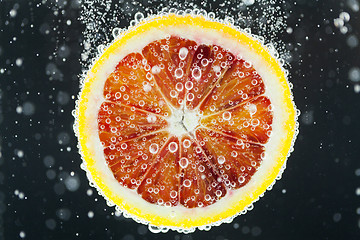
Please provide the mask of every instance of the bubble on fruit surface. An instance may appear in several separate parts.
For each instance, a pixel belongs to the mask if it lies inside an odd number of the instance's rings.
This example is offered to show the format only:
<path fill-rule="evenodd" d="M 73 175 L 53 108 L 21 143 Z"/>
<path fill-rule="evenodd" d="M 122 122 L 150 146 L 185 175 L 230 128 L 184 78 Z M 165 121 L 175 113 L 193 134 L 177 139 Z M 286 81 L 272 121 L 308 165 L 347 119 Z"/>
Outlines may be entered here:
<path fill-rule="evenodd" d="M 182 47 L 181 49 L 180 47 L 179 53 L 179 57 L 181 60 L 185 60 L 187 56 L 189 51 L 186 47 Z"/>
<path fill-rule="evenodd" d="M 152 143 L 149 147 L 149 149 L 150 153 L 155 154 L 158 152 L 159 148 L 158 144 L 154 143 Z"/>

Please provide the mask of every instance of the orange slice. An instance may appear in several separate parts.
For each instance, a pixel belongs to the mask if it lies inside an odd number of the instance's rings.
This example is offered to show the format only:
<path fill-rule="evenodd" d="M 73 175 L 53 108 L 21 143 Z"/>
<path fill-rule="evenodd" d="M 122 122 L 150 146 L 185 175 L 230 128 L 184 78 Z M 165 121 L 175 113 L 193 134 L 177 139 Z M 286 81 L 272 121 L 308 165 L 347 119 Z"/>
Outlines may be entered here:
<path fill-rule="evenodd" d="M 85 168 L 91 182 L 105 198 L 127 216 L 165 232 L 167 228 L 191 233 L 195 228 L 206 229 L 211 226 L 230 221 L 236 216 L 252 208 L 252 204 L 280 177 L 297 133 L 296 111 L 284 70 L 279 62 L 261 42 L 252 36 L 230 25 L 209 19 L 200 15 L 183 15 L 169 14 L 149 18 L 130 28 L 109 45 L 87 73 L 77 105 L 75 127 Z"/>

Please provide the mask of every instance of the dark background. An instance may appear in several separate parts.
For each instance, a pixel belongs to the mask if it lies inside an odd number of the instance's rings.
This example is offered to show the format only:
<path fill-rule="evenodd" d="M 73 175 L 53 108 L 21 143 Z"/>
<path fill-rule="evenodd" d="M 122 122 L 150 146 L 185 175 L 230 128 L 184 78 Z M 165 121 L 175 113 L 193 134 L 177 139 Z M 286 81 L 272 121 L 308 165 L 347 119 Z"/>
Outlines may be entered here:
<path fill-rule="evenodd" d="M 81 8 L 81 0 L 40 1 L 0 0 L 0 240 L 27 239 L 118 239 L 123 240 L 146 239 L 212 239 L 216 240 L 235 239 L 360 239 L 360 72 L 360 17 L 358 0 L 301 0 L 288 2 L 281 5 L 287 17 L 288 31 L 280 31 L 277 36 L 290 52 L 288 59 L 295 101 L 302 114 L 299 118 L 300 132 L 282 179 L 256 203 L 254 209 L 245 215 L 237 217 L 232 223 L 214 227 L 209 232 L 201 231 L 186 235 L 170 231 L 166 234 L 153 234 L 145 226 L 115 214 L 114 208 L 107 206 L 104 199 L 89 185 L 84 171 L 80 169 L 81 160 L 72 128 L 73 120 L 72 112 L 79 89 L 79 76 L 84 68 L 81 63 L 90 62 L 83 57 L 81 61 L 85 27 L 79 19 Z M 159 1 L 143 1 L 142 5 L 137 2 L 120 0 L 109 9 L 119 15 L 118 21 L 104 23 L 104 29 L 128 26 L 137 11 L 154 12 L 168 3 Z M 232 4 L 208 0 L 196 3 L 209 11 L 225 8 L 229 8 L 228 14 L 238 11 Z M 349 13 L 351 19 L 341 27 L 333 22 L 343 12 Z M 103 42 L 108 38 L 100 31 L 96 38 Z"/>

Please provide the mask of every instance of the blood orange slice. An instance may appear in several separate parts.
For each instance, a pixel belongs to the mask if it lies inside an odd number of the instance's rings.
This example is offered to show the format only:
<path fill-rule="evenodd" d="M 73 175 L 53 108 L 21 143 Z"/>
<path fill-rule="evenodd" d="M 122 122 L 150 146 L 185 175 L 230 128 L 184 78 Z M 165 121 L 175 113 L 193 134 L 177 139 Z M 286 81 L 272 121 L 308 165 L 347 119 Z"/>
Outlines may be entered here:
<path fill-rule="evenodd" d="M 203 16 L 169 14 L 150 18 L 130 28 L 112 43 L 96 61 L 87 74 L 77 106 L 75 127 L 86 171 L 90 179 L 106 199 L 126 215 L 146 224 L 188 232 L 198 227 L 202 228 L 230 220 L 250 207 L 280 175 L 296 135 L 296 114 L 289 87 L 283 68 L 260 41 L 229 25 L 208 19 Z"/>

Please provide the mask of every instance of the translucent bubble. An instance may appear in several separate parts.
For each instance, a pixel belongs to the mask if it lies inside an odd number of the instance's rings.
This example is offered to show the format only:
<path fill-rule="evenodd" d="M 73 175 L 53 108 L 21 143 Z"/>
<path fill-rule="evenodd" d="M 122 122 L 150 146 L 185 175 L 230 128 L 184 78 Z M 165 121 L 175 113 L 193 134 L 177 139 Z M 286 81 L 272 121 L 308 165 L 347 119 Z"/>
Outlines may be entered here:
<path fill-rule="evenodd" d="M 191 81 L 187 81 L 186 83 L 185 81 L 185 87 L 187 90 L 191 90 L 193 87 L 193 83 Z"/>
<path fill-rule="evenodd" d="M 170 93 L 170 97 L 175 98 L 177 97 L 177 92 L 175 90 L 171 90 Z"/>
<path fill-rule="evenodd" d="M 121 149 L 125 150 L 127 148 L 127 144 L 126 143 L 122 143 L 120 147 L 121 147 Z"/>
<path fill-rule="evenodd" d="M 352 35 L 348 36 L 348 37 L 346 41 L 348 46 L 352 48 L 354 48 L 358 46 L 359 42 L 359 40 L 356 35 Z"/>
<path fill-rule="evenodd" d="M 240 176 L 238 179 L 239 183 L 241 184 L 245 182 L 245 177 L 244 176 Z"/>
<path fill-rule="evenodd" d="M 227 111 L 222 114 L 222 118 L 227 121 L 231 119 L 231 113 Z"/>
<path fill-rule="evenodd" d="M 189 179 L 185 179 L 183 183 L 184 186 L 186 187 L 190 187 L 191 185 L 191 181 Z"/>
<path fill-rule="evenodd" d="M 185 59 L 187 56 L 189 51 L 186 47 L 182 47 L 181 49 L 180 47 L 179 53 L 179 57 L 181 60 L 185 60 Z"/>
<path fill-rule="evenodd" d="M 219 156 L 218 159 L 218 163 L 220 164 L 224 164 L 225 162 L 225 157 L 223 156 Z"/>
<path fill-rule="evenodd" d="M 70 176 L 66 178 L 64 183 L 65 183 L 66 188 L 70 191 L 73 192 L 78 190 L 80 186 L 80 180 L 78 176 Z"/>
<path fill-rule="evenodd" d="M 176 90 L 178 91 L 182 91 L 183 89 L 184 88 L 182 83 L 180 82 L 178 82 L 175 86 Z"/>
<path fill-rule="evenodd" d="M 181 168 L 186 168 L 187 167 L 189 162 L 187 158 L 186 157 L 182 157 L 179 161 L 179 164 Z"/>
<path fill-rule="evenodd" d="M 358 67 L 354 67 L 350 69 L 348 75 L 349 75 L 349 79 L 354 82 L 359 82 L 360 80 L 360 68 Z"/>
<path fill-rule="evenodd" d="M 177 192 L 173 190 L 170 192 L 170 197 L 172 198 L 176 198 L 177 196 Z"/>
<path fill-rule="evenodd" d="M 120 36 L 121 32 L 121 28 L 115 28 L 112 30 L 112 34 L 114 38 L 116 38 Z"/>
<path fill-rule="evenodd" d="M 152 74 L 156 74 L 160 73 L 161 69 L 159 66 L 156 65 L 152 67 L 151 72 Z"/>
<path fill-rule="evenodd" d="M 251 126 L 253 126 L 254 127 L 259 126 L 260 122 L 258 119 L 253 119 L 251 122 Z"/>
<path fill-rule="evenodd" d="M 201 77 L 201 72 L 200 68 L 196 67 L 192 70 L 192 74 L 191 72 L 193 78 L 196 80 L 199 80 Z"/>
<path fill-rule="evenodd" d="M 155 123 L 157 119 L 158 118 L 154 115 L 148 115 L 147 117 L 147 121 L 150 123 Z"/>
<path fill-rule="evenodd" d="M 55 163 L 55 161 L 54 157 L 53 157 L 49 155 L 48 155 L 44 157 L 43 162 L 46 167 L 49 168 L 53 167 Z"/>
<path fill-rule="evenodd" d="M 175 71 L 175 77 L 177 78 L 181 78 L 183 75 L 183 70 L 181 68 L 177 68 Z"/>
<path fill-rule="evenodd" d="M 68 221 L 70 219 L 71 215 L 71 211 L 69 209 L 65 208 L 61 208 L 56 211 L 56 216 L 57 214 L 58 218 L 64 221 Z"/>
<path fill-rule="evenodd" d="M 186 138 L 183 142 L 184 149 L 185 148 L 189 148 L 191 144 L 191 141 L 187 139 Z"/>
<path fill-rule="evenodd" d="M 189 101 L 193 101 L 194 99 L 194 94 L 192 93 L 188 93 L 186 97 L 187 100 Z"/>
<path fill-rule="evenodd" d="M 169 151 L 172 153 L 176 152 L 178 148 L 178 144 L 175 142 L 171 142 L 168 147 Z"/>
<path fill-rule="evenodd" d="M 150 153 L 155 154 L 158 152 L 159 148 L 158 144 L 154 143 L 152 143 L 149 147 L 149 149 Z"/>
<path fill-rule="evenodd" d="M 138 11 L 135 15 L 135 19 L 137 22 L 141 22 L 144 18 L 144 17 L 143 13 L 139 12 Z"/>
<path fill-rule="evenodd" d="M 22 111 L 24 115 L 29 116 L 34 114 L 35 112 L 35 105 L 33 103 L 29 102 L 25 102 L 22 107 Z"/>

